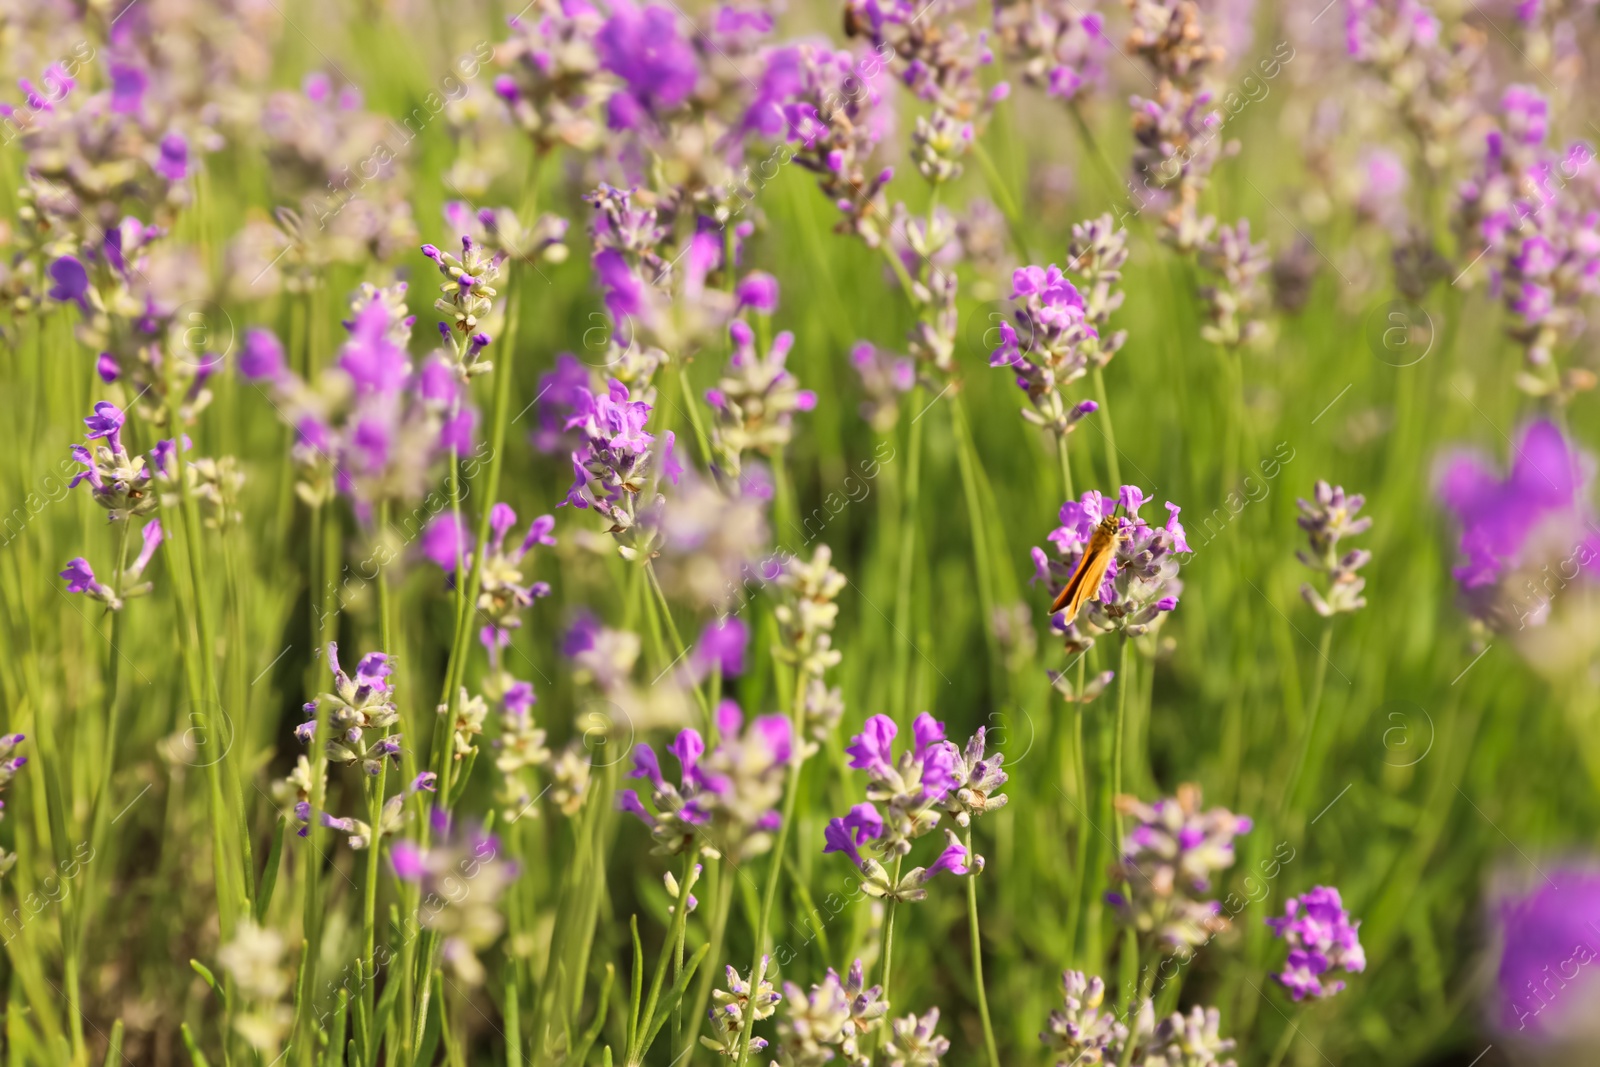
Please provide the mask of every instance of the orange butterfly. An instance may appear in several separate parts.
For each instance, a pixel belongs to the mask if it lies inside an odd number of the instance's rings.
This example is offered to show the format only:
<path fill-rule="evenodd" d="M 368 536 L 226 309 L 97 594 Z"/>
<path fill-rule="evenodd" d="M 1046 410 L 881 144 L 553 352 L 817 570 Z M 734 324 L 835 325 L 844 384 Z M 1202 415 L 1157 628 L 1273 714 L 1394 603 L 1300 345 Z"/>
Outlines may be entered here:
<path fill-rule="evenodd" d="M 1051 606 L 1052 613 L 1064 610 L 1063 625 L 1070 625 L 1087 602 L 1098 594 L 1114 554 L 1118 538 L 1119 519 L 1113 514 L 1104 517 L 1092 531 L 1089 542 L 1073 574 Z"/>

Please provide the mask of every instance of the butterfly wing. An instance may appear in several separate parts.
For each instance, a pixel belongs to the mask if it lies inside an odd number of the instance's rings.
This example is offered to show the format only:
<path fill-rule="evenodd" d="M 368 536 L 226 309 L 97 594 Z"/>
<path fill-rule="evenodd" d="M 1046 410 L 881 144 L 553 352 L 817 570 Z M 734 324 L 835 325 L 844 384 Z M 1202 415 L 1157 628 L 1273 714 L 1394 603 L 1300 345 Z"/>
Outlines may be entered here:
<path fill-rule="evenodd" d="M 1067 609 L 1064 623 L 1069 624 L 1073 621 L 1084 603 L 1098 591 L 1112 558 L 1116 539 L 1115 528 L 1107 529 L 1097 526 L 1071 578 L 1051 606 L 1052 614 Z"/>

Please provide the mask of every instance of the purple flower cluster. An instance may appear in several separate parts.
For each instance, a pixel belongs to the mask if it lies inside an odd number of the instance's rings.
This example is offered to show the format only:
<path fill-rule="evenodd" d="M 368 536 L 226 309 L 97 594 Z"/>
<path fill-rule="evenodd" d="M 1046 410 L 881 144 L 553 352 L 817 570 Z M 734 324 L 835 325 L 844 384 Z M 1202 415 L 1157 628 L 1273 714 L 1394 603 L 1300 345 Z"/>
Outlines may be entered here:
<path fill-rule="evenodd" d="M 364 518 L 382 500 L 406 503 L 420 500 L 432 484 L 431 471 L 452 450 L 460 454 L 471 450 L 477 414 L 467 403 L 463 381 L 445 358 L 435 357 L 416 370 L 406 352 L 415 318 L 406 311 L 404 282 L 385 289 L 364 285 L 353 298 L 346 343 L 340 348 L 335 366 L 324 373 L 314 389 L 286 366 L 278 339 L 263 328 L 247 332 L 239 373 L 271 390 L 277 410 L 299 433 L 292 455 L 303 470 L 298 492 L 310 504 L 324 503 L 340 492 L 350 496 Z"/>
<path fill-rule="evenodd" d="M 1477 114 L 1475 68 L 1483 53 L 1484 33 L 1461 25 L 1454 34 L 1446 31 L 1432 5 L 1424 0 L 1349 0 L 1345 15 L 1346 52 L 1355 63 L 1372 73 L 1379 83 L 1379 106 L 1397 115 L 1416 141 L 1425 165 L 1437 173 L 1455 157 L 1461 132 Z"/>
<path fill-rule="evenodd" d="M 1124 839 L 1116 873 L 1126 884 L 1123 892 L 1108 893 L 1107 898 L 1124 921 L 1141 934 L 1154 936 L 1168 953 L 1185 957 L 1227 925 L 1220 903 L 1210 897 L 1213 876 L 1235 863 L 1234 838 L 1251 830 L 1252 820 L 1219 807 L 1202 812 L 1199 787 L 1186 783 L 1175 796 L 1148 804 L 1130 796 L 1117 797 L 1118 810 L 1139 820 Z"/>
<path fill-rule="evenodd" d="M 478 360 L 479 353 L 491 342 L 489 336 L 479 330 L 480 322 L 490 315 L 497 292 L 493 285 L 507 256 L 504 252 L 490 252 L 466 234 L 461 239 L 462 252 L 459 258 L 428 243 L 421 247 L 423 254 L 435 263 L 446 280 L 440 287 L 441 294 L 433 306 L 448 318 L 440 324 L 440 332 L 457 357 L 454 369 L 464 379 L 489 370 L 491 365 Z"/>
<path fill-rule="evenodd" d="M 591 681 L 608 694 L 619 693 L 626 684 L 640 653 L 640 643 L 638 635 L 630 631 L 611 628 L 603 625 L 595 616 L 585 610 L 580 612 L 563 636 L 560 653 L 572 661 L 580 680 Z"/>
<path fill-rule="evenodd" d="M 1352 923 L 1336 888 L 1318 886 L 1286 902 L 1284 916 L 1265 920 L 1276 936 L 1288 943 L 1289 951 L 1284 970 L 1274 975 L 1297 1002 L 1308 997 L 1319 999 L 1332 996 L 1345 989 L 1344 981 L 1323 981 L 1323 976 L 1336 967 L 1350 974 L 1365 970 L 1366 960 L 1358 936 L 1359 923 Z"/>
<path fill-rule="evenodd" d="M 669 359 L 667 353 L 690 350 L 719 333 L 735 309 L 730 295 L 709 284 L 714 272 L 727 270 L 725 241 L 731 236 L 737 261 L 738 242 L 748 224 L 733 227 L 732 235 L 725 234 L 723 225 L 705 216 L 696 217 L 693 231 L 679 238 L 677 229 L 683 206 L 641 190 L 624 191 L 604 183 L 584 198 L 595 208 L 590 228 L 594 249 L 591 262 L 613 325 L 606 339 L 605 363 L 616 376 L 644 388 L 655 371 Z"/>
<path fill-rule="evenodd" d="M 562 145 L 581 150 L 593 149 L 603 137 L 601 114 L 611 87 L 602 73 L 596 39 L 606 17 L 586 0 L 540 0 L 509 21 L 511 35 L 498 52 L 506 71 L 495 78 L 492 89 L 508 108 L 514 122 L 528 134 L 542 152 Z"/>
<path fill-rule="evenodd" d="M 876 247 L 884 236 L 887 217 L 882 190 L 892 176 L 891 168 L 872 168 L 871 158 L 878 143 L 890 133 L 893 113 L 884 102 L 880 82 L 888 73 L 880 52 L 859 60 L 850 52 L 809 44 L 799 44 L 772 50 L 746 121 L 752 130 L 765 138 L 785 140 L 793 149 L 792 161 L 816 174 L 820 189 L 843 215 L 839 229 L 859 235 L 869 246 Z"/>
<path fill-rule="evenodd" d="M 1553 599 L 1575 581 L 1594 582 L 1600 557 L 1600 536 L 1594 532 L 1595 513 L 1588 493 L 1594 470 L 1593 460 L 1573 446 L 1552 422 L 1537 419 L 1520 431 L 1511 468 L 1502 479 L 1488 460 L 1474 453 L 1460 453 L 1444 458 L 1437 481 L 1437 495 L 1461 525 L 1460 550 L 1464 560 L 1453 569 L 1465 608 L 1475 617 L 1500 632 L 1542 626 L 1549 620 Z"/>
<path fill-rule="evenodd" d="M 864 1054 L 862 1038 L 882 1024 L 890 1008 L 880 985 L 867 986 L 862 961 L 857 958 L 842 981 L 835 969 L 828 969 L 822 982 L 813 984 L 808 991 L 796 983 L 784 982 L 783 1008 L 778 1027 L 778 1061 L 791 1067 L 822 1067 L 840 1056 L 852 1067 L 860 1067 L 870 1061 L 870 1056 Z"/>
<path fill-rule="evenodd" d="M 740 618 L 732 615 L 707 622 L 688 657 L 687 672 L 690 684 L 697 684 L 714 670 L 726 678 L 736 677 L 744 673 L 750 634 L 748 625 Z"/>
<path fill-rule="evenodd" d="M 1265 242 L 1252 243 L 1249 221 L 1241 218 L 1233 226 L 1221 225 L 1199 248 L 1198 263 L 1212 274 L 1214 283 L 1201 287 L 1199 294 L 1206 306 L 1209 321 L 1200 330 L 1202 338 L 1221 347 L 1236 348 L 1258 342 L 1265 336 L 1265 326 L 1254 317 L 1268 302 L 1263 283 L 1271 262 Z"/>
<path fill-rule="evenodd" d="M 126 600 L 147 594 L 153 589 L 152 583 L 139 581 L 165 536 L 160 520 L 156 519 L 145 524 L 141 531 L 141 548 L 132 563 L 123 562 L 116 573 L 114 588 L 98 580 L 88 560 L 83 557 L 74 557 L 58 575 L 68 581 L 67 592 L 83 593 L 106 604 L 111 611 L 120 610 Z"/>
<path fill-rule="evenodd" d="M 827 686 L 826 674 L 842 660 L 842 653 L 833 646 L 833 631 L 840 610 L 836 600 L 849 581 L 832 564 L 832 551 L 826 544 L 819 544 L 808 562 L 795 555 L 784 562 L 775 580 L 780 596 L 773 613 L 779 627 L 780 641 L 773 650 L 775 656 L 797 670 L 797 689 L 801 689 L 800 716 L 805 757 L 819 743 L 829 740 L 842 718 L 844 706 L 840 688 Z"/>
<path fill-rule="evenodd" d="M 386 759 L 399 763 L 402 735 L 387 730 L 399 721 L 399 711 L 393 702 L 389 677 L 393 668 L 386 653 L 371 652 L 360 660 L 353 680 L 339 664 L 337 643 L 329 643 L 327 651 L 329 666 L 334 678 L 334 687 L 303 706 L 307 719 L 295 729 L 295 736 L 304 744 L 310 744 L 316 736 L 319 715 L 327 717 L 327 756 L 330 761 L 344 764 L 360 762 L 366 775 L 377 776 Z M 378 736 L 369 739 L 369 732 Z"/>
<path fill-rule="evenodd" d="M 945 727 L 924 711 L 912 723 L 913 744 L 896 758 L 891 748 L 898 729 L 887 715 L 873 715 L 846 749 L 852 767 L 868 773 L 867 802 L 853 806 L 845 816 L 831 819 L 825 831 L 825 853 L 842 852 L 864 873 L 864 890 L 872 896 L 912 901 L 926 897 L 925 883 L 943 871 L 962 877 L 982 870 L 985 862 L 947 829 L 945 847 L 930 866 L 914 868 L 896 881 L 877 859 L 862 856 L 861 847 L 870 843 L 883 858 L 900 858 L 911 852 L 911 841 L 936 829 L 943 811 L 951 812 L 962 826 L 974 815 L 1003 806 L 1005 797 L 991 795 L 1007 778 L 999 769 L 1000 757 L 984 758 L 982 730 L 964 751 L 945 739 Z"/>
<path fill-rule="evenodd" d="M 503 503 L 496 503 L 490 510 L 490 538 L 481 571 L 480 590 L 476 608 L 486 622 L 479 636 L 484 646 L 494 650 L 510 641 L 511 632 L 521 626 L 520 612 L 531 606 L 534 599 L 550 595 L 550 585 L 540 581 L 526 582 L 520 569 L 529 552 L 537 545 L 554 546 L 554 518 L 547 514 L 534 519 L 517 547 L 508 550 L 505 537 L 518 522 L 515 510 Z M 462 520 L 452 513 L 442 513 L 425 528 L 420 543 L 421 551 L 457 582 L 472 566 L 471 536 Z"/>
<path fill-rule="evenodd" d="M 1042 87 L 1050 96 L 1066 102 L 1076 101 L 1106 82 L 1105 61 L 1113 45 L 1104 32 L 1104 17 L 1100 12 L 1086 9 L 1068 0 L 1016 0 L 994 6 L 994 32 L 1004 56 L 1029 84 Z"/>
<path fill-rule="evenodd" d="M 46 294 L 53 301 L 73 304 L 80 312 L 74 334 L 87 349 L 97 352 L 96 373 L 106 383 L 118 382 L 133 391 L 144 416 L 157 425 L 167 422 L 167 396 L 176 395 L 182 421 L 188 423 L 211 402 L 208 379 L 223 366 L 223 353 L 206 350 L 209 340 L 222 331 L 209 319 L 216 313 L 191 311 L 179 322 L 178 310 L 207 294 L 203 270 L 192 248 L 161 241 L 166 231 L 129 215 L 84 239 L 72 253 L 53 255 L 46 272 L 51 284 Z"/>
<path fill-rule="evenodd" d="M 270 94 L 261 106 L 257 136 L 264 138 L 268 170 L 276 193 L 295 207 L 279 209 L 277 226 L 263 221 L 246 225 L 230 248 L 230 258 L 245 282 L 242 294 L 254 299 L 282 288 L 305 293 L 322 284 L 320 274 L 331 263 L 388 262 L 418 243 L 417 225 L 406 191 L 408 150 L 414 135 L 398 136 L 395 120 L 366 109 L 362 91 L 352 84 L 336 85 L 326 73 L 312 72 L 304 78 L 300 91 L 283 90 Z"/>
<path fill-rule="evenodd" d="M 1548 146 L 1548 104 L 1529 86 L 1511 85 L 1501 99 L 1501 124 L 1486 135 L 1484 156 L 1478 174 L 1460 185 L 1457 224 L 1468 251 L 1489 261 L 1492 290 L 1501 296 L 1512 317 L 1510 333 L 1524 348 L 1526 366 L 1517 383 L 1528 393 L 1566 398 L 1595 384 L 1593 372 L 1576 368 L 1564 372 L 1555 362 L 1558 348 L 1571 342 L 1586 326 L 1585 300 L 1600 291 L 1600 212 L 1594 151 L 1586 144 L 1574 143 L 1561 153 Z"/>
<path fill-rule="evenodd" d="M 704 737 L 695 729 L 684 729 L 668 748 L 679 764 L 681 775 L 678 786 L 666 781 L 654 748 L 642 743 L 634 749 L 631 777 L 649 782 L 652 812 L 633 789 L 618 792 L 617 807 L 638 816 L 650 829 L 659 854 L 677 854 L 707 846 L 737 863 L 768 850 L 781 818 L 777 809 L 795 745 L 788 719 L 780 715 L 759 716 L 746 725 L 743 714 L 733 701 L 723 701 L 716 711 L 717 743 L 708 751 Z"/>
<path fill-rule="evenodd" d="M 1146 61 L 1156 75 L 1156 95 L 1152 98 L 1135 95 L 1131 100 L 1135 150 L 1133 156 L 1134 181 L 1166 206 L 1161 219 L 1163 239 L 1183 252 L 1200 247 L 1216 223 L 1213 217 L 1199 215 L 1198 202 L 1223 147 L 1217 138 L 1224 116 L 1213 106 L 1214 94 L 1206 85 L 1206 76 L 1224 59 L 1223 50 L 1209 38 L 1194 0 L 1135 0 L 1130 5 L 1133 23 L 1127 42 L 1128 50 Z"/>
<path fill-rule="evenodd" d="M 993 54 L 984 36 L 974 37 L 963 23 L 944 10 L 927 8 L 910 0 L 848 0 L 846 17 L 879 57 L 887 57 L 887 68 L 918 100 L 931 104 L 931 114 L 917 116 L 909 153 L 924 178 L 936 185 L 957 177 L 961 170 L 959 162 L 995 103 L 1006 97 L 1009 88 L 1003 81 L 988 91 L 980 84 L 979 69 L 993 62 Z"/>
<path fill-rule="evenodd" d="M 1092 368 L 1103 368 L 1121 348 L 1126 339 L 1126 330 L 1110 331 L 1109 317 L 1122 306 L 1125 295 L 1117 286 L 1121 279 L 1121 270 L 1128 257 L 1126 228 L 1118 226 L 1109 213 L 1072 226 L 1073 237 L 1068 249 L 1070 260 L 1067 271 L 1080 279 L 1078 290 L 1082 299 L 1085 321 L 1094 334 L 1079 345 Z"/>
<path fill-rule="evenodd" d="M 1367 604 L 1361 595 L 1366 581 L 1356 573 L 1372 558 L 1366 549 L 1353 549 L 1341 555 L 1337 546 L 1341 539 L 1362 534 L 1372 526 L 1371 517 L 1355 517 L 1365 503 L 1365 497 L 1359 494 L 1347 495 L 1342 489 L 1319 479 L 1314 488 L 1313 501 L 1296 500 L 1301 512 L 1298 522 L 1309 538 L 1309 551 L 1297 551 L 1297 557 L 1302 563 L 1324 575 L 1329 586 L 1325 596 L 1309 584 L 1302 586 L 1302 596 L 1323 617 L 1353 612 Z"/>
<path fill-rule="evenodd" d="M 1062 974 L 1063 1008 L 1051 1013 L 1046 1031 L 1038 1036 L 1052 1054 L 1058 1067 L 1087 1067 L 1119 1061 L 1121 1049 L 1128 1037 L 1128 1030 L 1113 1011 L 1101 1011 L 1105 1001 L 1105 984 L 1099 976 L 1087 977 L 1083 971 L 1067 971 Z"/>
<path fill-rule="evenodd" d="M 743 1050 L 758 1052 L 767 1048 L 767 1040 L 758 1036 L 745 1034 L 754 1023 L 770 1017 L 784 998 L 774 988 L 767 975 L 770 958 L 764 955 L 749 979 L 741 977 L 737 969 L 730 965 L 725 968 L 725 988 L 713 991 L 713 1004 L 707 1011 L 713 1035 L 700 1038 L 703 1044 L 731 1060 L 738 1061 Z"/>
<path fill-rule="evenodd" d="M 1177 554 L 1190 552 L 1177 505 L 1167 502 L 1168 520 L 1161 528 L 1148 525 L 1138 512 L 1150 499 L 1136 486 L 1124 485 L 1115 502 L 1090 489 L 1079 500 L 1063 503 L 1059 517 L 1062 525 L 1047 536 L 1057 551 L 1054 559 L 1038 546 L 1031 550 L 1036 572 L 1033 581 L 1043 582 L 1053 595 L 1063 588 L 1077 568 L 1096 525 L 1119 506 L 1128 513 L 1119 517 L 1118 541 L 1100 591 L 1086 603 L 1073 623 L 1062 629 L 1057 615 L 1052 624 L 1067 636 L 1069 648 L 1085 649 L 1093 643 L 1093 634 L 1104 632 L 1145 633 L 1157 624 L 1162 614 L 1176 608 L 1182 588 Z"/>
<path fill-rule="evenodd" d="M 846 748 L 851 768 L 865 771 L 868 779 L 867 795 L 870 803 L 855 806 L 846 817 L 829 822 L 826 851 L 843 851 L 860 866 L 859 844 L 875 840 L 884 855 L 904 855 L 910 851 L 911 841 L 933 830 L 939 821 L 938 808 L 955 787 L 956 748 L 945 740 L 945 727 L 925 711 L 917 716 L 912 725 L 912 744 L 896 758 L 891 745 L 899 731 L 893 720 L 882 714 L 871 716 Z M 875 804 L 883 804 L 889 813 L 886 819 L 880 815 Z"/>
<path fill-rule="evenodd" d="M 634 129 L 647 121 L 658 120 L 683 104 L 695 87 L 699 71 L 696 54 L 680 33 L 675 10 L 654 4 L 640 8 L 630 0 L 612 0 L 612 13 L 595 36 L 595 45 L 601 67 L 616 76 L 622 85 L 608 100 L 607 118 L 612 130 Z"/>
<path fill-rule="evenodd" d="M 1069 405 L 1065 396 L 1065 388 L 1088 372 L 1087 346 L 1098 340 L 1098 331 L 1087 321 L 1084 301 L 1078 290 L 1053 263 L 1049 268 L 1027 266 L 1013 273 L 1014 323 L 1002 322 L 999 327 L 1000 345 L 991 353 L 990 366 L 1012 368 L 1018 386 L 1026 393 L 1035 408 L 1022 410 L 1024 418 L 1061 436 L 1070 433 L 1081 419 L 1099 408 L 1092 400 Z"/>
<path fill-rule="evenodd" d="M 70 446 L 73 459 L 84 467 L 70 480 L 69 489 L 85 482 L 95 502 L 107 510 L 109 522 L 121 525 L 155 510 L 162 499 L 155 481 L 173 477 L 177 471 L 172 461 L 175 447 L 172 441 L 160 441 L 147 457 L 129 455 L 121 438 L 126 419 L 123 411 L 107 401 L 95 403 L 93 413 L 84 419 L 87 430 L 86 444 Z M 141 548 L 132 562 L 128 562 L 121 538 L 111 584 L 100 581 L 86 557 L 73 557 L 59 576 L 67 580 L 67 592 L 84 594 L 107 605 L 110 610 L 120 610 L 127 599 L 146 595 L 153 585 L 140 579 L 166 535 L 159 519 L 145 523 L 141 530 Z"/>
<path fill-rule="evenodd" d="M 135 201 L 158 207 L 168 220 L 192 199 L 187 180 L 193 167 L 190 139 L 200 124 L 197 105 L 180 106 L 165 93 L 152 92 L 151 58 L 140 55 L 130 33 L 111 30 L 99 57 L 83 42 L 73 47 L 71 60 L 50 63 L 37 84 L 27 77 L 17 80 L 23 97 L 19 103 L 0 102 L 0 114 L 23 153 L 25 194 L 40 213 L 34 220 L 42 230 L 86 240 L 113 223 L 122 205 Z M 103 87 L 93 93 L 80 87 L 78 71 Z M 93 71 L 84 71 L 84 60 L 103 59 Z M 65 47 L 62 41 L 50 43 L 30 41 L 28 46 Z M 63 25 L 72 16 L 61 14 Z"/>
<path fill-rule="evenodd" d="M 108 401 L 100 401 L 94 405 L 92 414 L 84 419 L 87 432 L 85 444 L 69 446 L 73 459 L 85 468 L 72 477 L 69 488 L 86 482 L 96 503 L 107 510 L 110 521 L 119 522 L 154 511 L 160 502 L 150 483 L 155 469 L 163 454 L 161 445 L 149 457 L 130 455 L 122 441 L 122 430 L 127 420 L 124 411 Z"/>
<path fill-rule="evenodd" d="M 1594 967 L 1600 956 L 1600 871 L 1591 863 L 1570 863 L 1548 867 L 1545 875 L 1532 888 L 1497 887 L 1487 914 L 1498 959 L 1495 984 L 1488 999 L 1494 1023 L 1502 1032 L 1543 1044 L 1555 1043 L 1573 1035 L 1584 1035 L 1594 1004 Z"/>
<path fill-rule="evenodd" d="M 675 484 L 683 471 L 674 454 L 675 434 L 667 432 L 658 451 L 655 436 L 644 429 L 651 412 L 651 404 L 632 398 L 628 386 L 614 378 L 609 381 L 607 391 L 597 395 L 585 388 L 577 391 L 577 404 L 565 428 L 579 431 L 581 444 L 570 454 L 576 477 L 564 503 L 585 509 L 591 509 L 607 521 L 607 532 L 616 536 L 629 558 L 647 558 L 659 545 L 659 532 L 655 527 L 658 496 L 648 493 L 658 476 Z"/>
<path fill-rule="evenodd" d="M 435 807 L 430 814 L 433 843 L 426 848 L 405 840 L 397 840 L 390 848 L 390 859 L 396 878 L 420 887 L 418 925 L 440 937 L 443 962 L 469 987 L 481 986 L 489 975 L 476 954 L 492 946 L 506 925 L 499 900 L 521 872 L 517 864 L 507 857 L 499 839 L 477 826 L 454 827 L 445 811 Z"/>
<path fill-rule="evenodd" d="M 850 352 L 850 363 L 861 379 L 861 389 L 865 397 L 860 406 L 860 414 L 878 433 L 886 433 L 898 422 L 900 397 L 912 390 L 917 380 L 916 364 L 912 359 L 883 350 L 869 342 L 863 341 L 856 344 Z"/>
<path fill-rule="evenodd" d="M 741 318 L 730 323 L 731 350 L 727 368 L 715 387 L 706 392 L 706 400 L 716 413 L 711 436 L 719 457 L 718 475 L 736 485 L 741 473 L 743 452 L 754 451 L 767 455 L 791 441 L 794 413 L 816 408 L 816 393 L 800 388 L 798 381 L 785 365 L 795 337 L 787 330 L 774 337 L 765 355 L 758 352 L 755 331 Z"/>

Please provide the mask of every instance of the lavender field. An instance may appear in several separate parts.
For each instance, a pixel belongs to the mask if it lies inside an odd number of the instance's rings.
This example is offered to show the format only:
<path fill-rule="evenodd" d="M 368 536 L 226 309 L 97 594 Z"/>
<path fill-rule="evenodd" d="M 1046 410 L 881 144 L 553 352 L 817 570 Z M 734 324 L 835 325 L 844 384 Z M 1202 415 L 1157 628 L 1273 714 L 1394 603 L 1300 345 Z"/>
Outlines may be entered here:
<path fill-rule="evenodd" d="M 1600 534 L 1594 497 L 1600 277 L 1600 3 L 1569 0 L 531 0 L 0 0 L 0 427 L 0 1063 L 7 1067 L 1097 1067 L 1591 1067 L 1600 1061 Z"/>

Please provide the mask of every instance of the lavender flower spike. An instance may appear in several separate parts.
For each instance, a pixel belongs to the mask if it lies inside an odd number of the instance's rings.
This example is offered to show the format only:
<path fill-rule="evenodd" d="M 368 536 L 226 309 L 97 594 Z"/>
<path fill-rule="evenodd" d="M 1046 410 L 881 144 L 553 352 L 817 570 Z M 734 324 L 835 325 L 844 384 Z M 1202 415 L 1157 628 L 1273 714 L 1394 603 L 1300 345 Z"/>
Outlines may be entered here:
<path fill-rule="evenodd" d="M 1048 535 L 1058 554 L 1054 560 L 1041 548 L 1031 549 L 1036 570 L 1035 581 L 1044 581 L 1053 595 L 1064 587 L 1085 551 L 1094 527 L 1121 504 L 1127 514 L 1119 518 L 1119 533 L 1115 553 L 1099 593 L 1088 601 L 1072 624 L 1063 630 L 1070 650 L 1090 648 L 1097 632 L 1120 632 L 1132 635 L 1147 633 L 1158 625 L 1163 614 L 1176 608 L 1182 588 L 1177 555 L 1191 552 L 1176 504 L 1167 501 L 1168 520 L 1160 527 L 1150 525 L 1138 513 L 1150 499 L 1138 486 L 1125 485 L 1115 501 L 1091 489 L 1077 501 L 1067 501 L 1060 510 L 1061 526 Z"/>
<path fill-rule="evenodd" d="M 1370 553 L 1363 549 L 1353 549 L 1341 555 L 1337 549 L 1340 539 L 1367 532 L 1373 522 L 1370 517 L 1354 518 L 1366 501 L 1363 495 L 1357 494 L 1347 495 L 1343 489 L 1319 480 L 1315 485 L 1313 501 L 1297 500 L 1301 513 L 1298 523 L 1307 533 L 1311 551 L 1298 551 L 1297 559 L 1327 577 L 1328 591 L 1325 597 L 1309 584 L 1302 586 L 1302 594 L 1320 616 L 1329 617 L 1342 613 L 1352 613 L 1367 604 L 1361 595 L 1365 582 L 1356 572 L 1371 559 Z"/>
<path fill-rule="evenodd" d="M 1199 787 L 1190 784 L 1179 787 L 1176 798 L 1164 798 L 1149 805 L 1129 796 L 1117 797 L 1117 809 L 1138 819 L 1138 824 L 1125 836 L 1118 868 L 1119 876 L 1126 884 L 1126 892 L 1109 893 L 1107 898 L 1125 922 L 1141 933 L 1154 934 L 1169 953 L 1185 957 L 1228 924 L 1217 901 L 1209 898 L 1213 875 L 1234 864 L 1234 838 L 1251 830 L 1252 822 L 1221 807 L 1201 812 Z"/>
<path fill-rule="evenodd" d="M 1318 886 L 1286 902 L 1284 917 L 1265 919 L 1268 926 L 1290 946 L 1284 971 L 1273 974 L 1297 1002 L 1308 997 L 1319 999 L 1333 996 L 1345 988 L 1344 981 L 1323 981 L 1322 976 L 1336 967 L 1350 974 L 1365 970 L 1366 959 L 1357 934 L 1359 923 L 1352 923 L 1336 888 Z"/>

